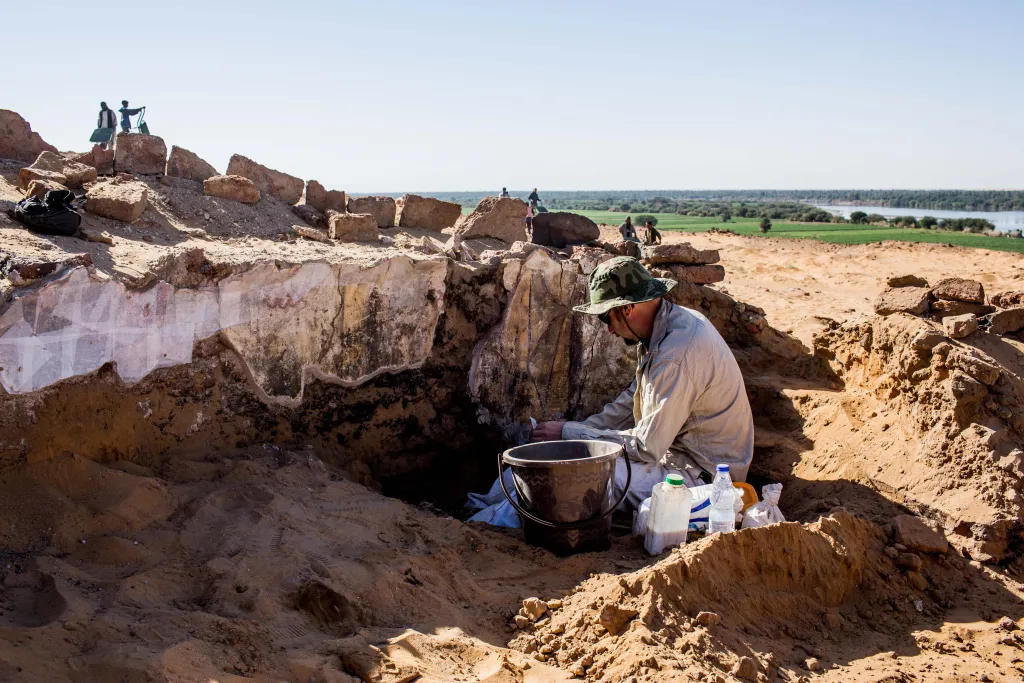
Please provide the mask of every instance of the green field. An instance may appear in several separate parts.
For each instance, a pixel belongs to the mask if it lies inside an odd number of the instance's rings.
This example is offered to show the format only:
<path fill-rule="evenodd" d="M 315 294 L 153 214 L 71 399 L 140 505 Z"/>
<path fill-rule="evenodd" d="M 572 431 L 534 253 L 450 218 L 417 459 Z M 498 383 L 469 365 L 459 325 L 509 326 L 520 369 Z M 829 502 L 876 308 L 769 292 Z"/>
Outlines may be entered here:
<path fill-rule="evenodd" d="M 797 223 L 773 220 L 769 237 L 812 239 L 841 244 L 864 244 L 889 240 L 949 244 L 957 246 L 1024 253 L 1024 240 L 947 231 L 896 228 L 884 226 L 841 224 Z M 701 232 L 713 227 L 730 230 L 743 235 L 760 235 L 759 224 L 760 220 L 755 218 L 735 218 L 726 223 L 717 218 L 692 217 L 673 214 L 655 214 L 658 219 L 658 229 L 691 232 Z M 575 211 L 597 222 L 619 226 L 625 217 L 625 213 L 602 211 Z"/>

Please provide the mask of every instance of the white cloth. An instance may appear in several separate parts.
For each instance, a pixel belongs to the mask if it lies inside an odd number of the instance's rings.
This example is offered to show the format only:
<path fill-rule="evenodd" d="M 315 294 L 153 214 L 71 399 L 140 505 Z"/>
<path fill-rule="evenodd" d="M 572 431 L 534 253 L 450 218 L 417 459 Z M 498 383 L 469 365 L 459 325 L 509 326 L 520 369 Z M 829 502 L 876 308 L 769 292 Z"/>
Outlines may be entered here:
<path fill-rule="evenodd" d="M 729 464 L 732 481 L 745 481 L 753 453 L 753 421 L 740 369 L 730 349 L 708 319 L 700 313 L 663 300 L 656 316 L 649 351 L 638 345 L 638 369 L 633 383 L 599 413 L 581 422 L 567 422 L 562 429 L 562 439 L 597 439 L 623 444 L 631 460 L 665 465 L 669 469 L 682 470 L 691 482 L 696 481 L 702 470 L 713 474 L 718 463 Z"/>

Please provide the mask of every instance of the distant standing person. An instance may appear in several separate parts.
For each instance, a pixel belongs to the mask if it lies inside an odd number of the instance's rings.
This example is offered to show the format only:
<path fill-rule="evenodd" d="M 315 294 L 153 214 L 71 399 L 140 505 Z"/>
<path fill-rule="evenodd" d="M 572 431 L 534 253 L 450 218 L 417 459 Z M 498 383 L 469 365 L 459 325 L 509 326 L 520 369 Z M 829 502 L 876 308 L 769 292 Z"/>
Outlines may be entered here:
<path fill-rule="evenodd" d="M 110 136 L 106 143 L 104 143 L 106 149 L 110 148 L 112 144 L 117 125 L 116 120 L 116 116 L 113 110 L 111 110 L 105 102 L 101 102 L 97 125 L 98 129 L 110 129 Z"/>
<path fill-rule="evenodd" d="M 508 192 L 506 187 L 503 187 L 500 196 L 502 198 L 507 198 L 510 196 Z"/>
<path fill-rule="evenodd" d="M 123 100 L 121 109 L 119 111 L 121 114 L 121 125 L 122 131 L 126 133 L 130 132 L 131 126 L 131 116 L 139 114 L 142 110 L 142 108 L 129 108 L 129 103 L 127 100 Z"/>
<path fill-rule="evenodd" d="M 651 245 L 662 244 L 662 237 L 659 231 L 656 230 L 653 221 L 649 220 L 645 220 L 646 236 L 646 244 Z"/>
<path fill-rule="evenodd" d="M 538 205 L 541 201 L 538 194 L 537 188 L 535 187 L 528 197 L 532 215 L 536 213 Z"/>
<path fill-rule="evenodd" d="M 632 224 L 631 217 L 627 216 L 624 223 L 619 226 L 619 231 L 622 238 L 624 240 L 639 242 L 639 240 L 635 230 Z"/>

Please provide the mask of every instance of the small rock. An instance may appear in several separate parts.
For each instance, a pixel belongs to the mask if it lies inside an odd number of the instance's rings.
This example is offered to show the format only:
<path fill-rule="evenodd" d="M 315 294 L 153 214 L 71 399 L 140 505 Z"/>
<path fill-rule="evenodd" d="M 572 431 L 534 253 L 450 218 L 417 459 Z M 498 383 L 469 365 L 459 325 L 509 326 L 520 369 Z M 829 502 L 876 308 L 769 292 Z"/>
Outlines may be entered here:
<path fill-rule="evenodd" d="M 626 624 L 638 615 L 638 611 L 630 608 L 625 608 L 612 604 L 607 604 L 602 610 L 598 618 L 599 624 L 604 627 L 607 631 L 613 635 L 617 635 L 622 631 Z"/>
<path fill-rule="evenodd" d="M 887 546 L 884 550 L 884 552 L 888 558 L 895 560 L 899 556 L 899 552 L 896 548 L 891 546 Z"/>
<path fill-rule="evenodd" d="M 525 616 L 518 614 L 513 618 L 513 622 L 516 628 L 521 629 L 525 629 L 530 624 L 530 620 Z"/>
<path fill-rule="evenodd" d="M 913 588 L 923 592 L 928 586 L 928 580 L 918 571 L 908 571 L 906 574 L 906 578 Z"/>
<path fill-rule="evenodd" d="M 998 623 L 998 628 L 1008 632 L 1016 631 L 1018 627 L 1015 621 L 1007 616 L 1003 616 Z"/>
<path fill-rule="evenodd" d="M 123 222 L 130 223 L 138 219 L 148 206 L 148 189 L 145 184 L 135 181 L 124 181 L 119 178 L 114 180 L 97 183 L 89 188 L 86 195 L 87 200 L 85 207 L 88 212 Z"/>
<path fill-rule="evenodd" d="M 921 558 L 918 554 L 904 552 L 900 554 L 896 559 L 895 563 L 899 568 L 911 571 L 916 571 L 920 569 L 922 564 Z"/>
<path fill-rule="evenodd" d="M 887 285 L 892 288 L 911 287 L 928 287 L 928 282 L 924 279 L 918 276 L 910 274 L 903 275 L 890 276 L 887 281 Z"/>
<path fill-rule="evenodd" d="M 958 339 L 963 338 L 975 332 L 978 328 L 978 318 L 974 315 L 969 313 L 962 315 L 947 317 L 943 319 L 943 326 L 944 330 L 948 336 Z"/>
<path fill-rule="evenodd" d="M 752 658 L 747 656 L 742 656 L 735 664 L 730 672 L 732 675 L 743 680 L 751 681 L 756 680 L 759 672 L 756 664 Z"/>
<path fill-rule="evenodd" d="M 806 669 L 813 672 L 821 670 L 821 665 L 820 660 L 814 657 L 810 657 L 805 660 L 804 664 Z"/>
<path fill-rule="evenodd" d="M 547 604 L 543 601 L 536 597 L 532 597 L 524 600 L 522 604 L 522 612 L 524 616 L 535 622 L 548 611 Z"/>
<path fill-rule="evenodd" d="M 989 331 L 993 334 L 1006 334 L 1016 332 L 1024 328 L 1024 306 L 1019 307 L 1004 309 L 985 316 L 985 320 L 989 323 Z"/>
<path fill-rule="evenodd" d="M 550 610 L 554 610 L 559 609 L 563 606 L 562 600 L 556 599 L 548 600 L 546 604 Z"/>
<path fill-rule="evenodd" d="M 717 613 L 706 611 L 698 612 L 696 619 L 697 623 L 707 628 L 715 626 L 721 622 L 721 616 Z"/>

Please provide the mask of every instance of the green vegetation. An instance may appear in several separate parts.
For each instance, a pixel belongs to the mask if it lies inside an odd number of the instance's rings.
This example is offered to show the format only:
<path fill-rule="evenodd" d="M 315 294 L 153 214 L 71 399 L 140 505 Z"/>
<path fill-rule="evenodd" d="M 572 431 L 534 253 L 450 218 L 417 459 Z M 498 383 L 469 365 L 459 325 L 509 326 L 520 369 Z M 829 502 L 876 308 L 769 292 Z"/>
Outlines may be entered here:
<path fill-rule="evenodd" d="M 967 247 L 1024 253 L 1024 240 L 966 233 L 875 225 L 798 223 L 789 221 L 771 221 L 771 237 L 811 239 L 840 244 L 863 244 L 891 240 L 895 241 L 936 243 Z M 703 232 L 711 228 L 719 230 L 724 228 L 741 235 L 761 235 L 761 218 L 735 217 L 724 227 L 719 216 L 704 217 L 657 214 L 659 231 Z M 619 225 L 625 217 L 621 212 L 599 211 L 575 211 L 599 223 Z"/>

